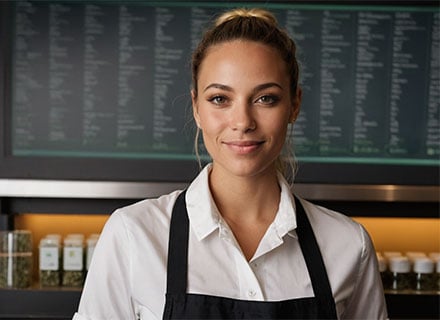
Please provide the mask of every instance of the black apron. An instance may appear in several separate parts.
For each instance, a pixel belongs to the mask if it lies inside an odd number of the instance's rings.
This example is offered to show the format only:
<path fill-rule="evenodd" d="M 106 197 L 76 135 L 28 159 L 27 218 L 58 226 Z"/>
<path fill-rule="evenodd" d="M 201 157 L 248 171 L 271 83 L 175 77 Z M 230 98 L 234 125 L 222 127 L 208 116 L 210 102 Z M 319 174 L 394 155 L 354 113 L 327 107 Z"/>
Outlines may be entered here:
<path fill-rule="evenodd" d="M 297 217 L 297 233 L 299 242 L 307 267 L 310 276 L 315 297 L 301 298 L 282 301 L 250 301 L 214 296 L 187 293 L 187 268 L 189 225 L 185 197 L 186 192 L 182 192 L 178 197 L 174 206 L 171 219 L 168 256 L 166 301 L 163 319 L 333 319 L 337 319 L 335 304 L 322 257 L 312 229 L 308 219 L 300 202 L 295 198 Z"/>

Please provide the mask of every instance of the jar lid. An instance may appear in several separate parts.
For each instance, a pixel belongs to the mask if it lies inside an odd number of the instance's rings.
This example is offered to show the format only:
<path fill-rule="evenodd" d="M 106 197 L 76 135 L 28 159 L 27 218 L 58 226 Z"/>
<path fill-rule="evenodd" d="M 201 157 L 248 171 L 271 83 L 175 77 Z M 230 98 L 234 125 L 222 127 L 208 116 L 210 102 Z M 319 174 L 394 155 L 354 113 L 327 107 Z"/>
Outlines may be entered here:
<path fill-rule="evenodd" d="M 440 252 L 430 252 L 428 256 L 435 261 L 436 261 L 440 260 Z"/>
<path fill-rule="evenodd" d="M 385 251 L 387 252 L 383 252 L 384 257 L 388 259 L 392 258 L 390 257 L 402 256 L 402 253 L 401 252 L 393 251 Z"/>
<path fill-rule="evenodd" d="M 67 246 L 83 246 L 83 239 L 79 238 L 74 238 L 76 237 L 71 238 L 67 237 L 64 240 L 64 245 Z"/>
<path fill-rule="evenodd" d="M 413 261 L 414 265 L 413 264 L 413 269 L 415 273 L 433 273 L 434 269 L 434 262 L 430 259 L 426 257 L 424 258 L 417 258 Z"/>
<path fill-rule="evenodd" d="M 418 258 L 423 258 L 427 257 L 425 253 L 421 252 L 411 251 L 413 252 L 406 252 L 405 254 L 410 260 L 414 260 Z"/>
<path fill-rule="evenodd" d="M 44 237 L 47 238 L 56 239 L 61 242 L 62 236 L 59 234 L 48 234 Z"/>
<path fill-rule="evenodd" d="M 58 239 L 54 238 L 50 238 L 44 237 L 46 238 L 42 238 L 39 243 L 40 247 L 49 246 L 54 247 L 56 246 L 57 248 L 60 244 L 60 241 Z"/>
<path fill-rule="evenodd" d="M 397 257 L 391 257 L 389 260 L 389 265 L 390 269 L 392 272 L 401 273 L 409 273 L 411 270 L 411 266 L 410 261 L 407 257 L 403 256 L 399 256 Z"/>
<path fill-rule="evenodd" d="M 69 233 L 71 234 L 67 234 L 66 237 L 67 238 L 74 238 L 83 240 L 85 238 L 84 234 L 76 233 Z"/>

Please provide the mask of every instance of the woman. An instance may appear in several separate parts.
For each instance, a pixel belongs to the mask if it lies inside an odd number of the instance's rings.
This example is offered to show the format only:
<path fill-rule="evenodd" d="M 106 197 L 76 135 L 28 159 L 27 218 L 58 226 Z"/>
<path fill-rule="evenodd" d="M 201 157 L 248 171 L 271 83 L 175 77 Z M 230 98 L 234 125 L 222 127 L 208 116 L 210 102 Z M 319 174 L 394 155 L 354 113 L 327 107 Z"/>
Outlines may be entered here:
<path fill-rule="evenodd" d="M 277 25 L 275 18 L 267 11 L 242 9 L 224 13 L 211 30 L 207 31 L 192 58 L 193 79 L 192 100 L 194 117 L 212 161 L 191 184 L 186 191 L 177 191 L 159 198 L 146 200 L 115 211 L 107 222 L 95 251 L 76 319 L 146 319 L 267 318 L 341 318 L 384 319 L 387 315 L 374 249 L 365 230 L 347 217 L 294 197 L 283 174 L 282 150 L 286 139 L 288 125 L 294 122 L 299 113 L 301 97 L 294 43 Z"/>

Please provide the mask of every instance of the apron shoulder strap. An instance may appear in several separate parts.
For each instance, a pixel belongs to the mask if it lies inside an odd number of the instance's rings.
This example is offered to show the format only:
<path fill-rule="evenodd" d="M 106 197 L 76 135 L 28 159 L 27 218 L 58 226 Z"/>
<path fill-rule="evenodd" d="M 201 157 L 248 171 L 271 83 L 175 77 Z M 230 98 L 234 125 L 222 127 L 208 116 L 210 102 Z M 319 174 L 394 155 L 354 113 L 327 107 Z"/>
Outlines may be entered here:
<path fill-rule="evenodd" d="M 301 203 L 297 197 L 295 197 L 295 204 L 297 215 L 297 233 L 299 242 L 307 267 L 310 276 L 315 298 L 317 299 L 320 311 L 320 319 L 336 319 L 337 317 L 335 303 L 330 284 L 321 252 L 309 220 Z"/>
<path fill-rule="evenodd" d="M 186 209 L 185 196 L 186 190 L 180 193 L 175 203 L 171 218 L 170 227 L 170 232 L 168 248 L 167 275 L 167 293 L 175 294 L 178 293 L 186 293 L 187 285 L 187 276 L 189 227 L 189 222 Z"/>

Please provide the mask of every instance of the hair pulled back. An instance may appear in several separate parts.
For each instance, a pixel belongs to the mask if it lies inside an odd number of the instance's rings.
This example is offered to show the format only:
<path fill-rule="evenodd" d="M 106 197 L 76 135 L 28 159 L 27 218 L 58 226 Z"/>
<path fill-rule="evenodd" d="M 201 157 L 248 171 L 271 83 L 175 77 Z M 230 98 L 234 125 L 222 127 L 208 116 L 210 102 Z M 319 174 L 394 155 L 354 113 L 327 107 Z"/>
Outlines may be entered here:
<path fill-rule="evenodd" d="M 193 89 L 196 95 L 198 94 L 197 82 L 199 74 L 200 66 L 204 59 L 209 48 L 215 45 L 234 40 L 249 40 L 265 44 L 274 48 L 278 51 L 285 62 L 290 79 L 291 92 L 293 97 L 295 96 L 298 83 L 299 70 L 296 55 L 296 48 L 295 44 L 285 31 L 280 28 L 274 15 L 268 11 L 263 9 L 248 9 L 241 8 L 228 11 L 219 16 L 212 27 L 206 31 L 198 46 L 195 50 L 192 56 L 192 81 Z"/>
<path fill-rule="evenodd" d="M 195 97 L 197 97 L 198 93 L 197 81 L 199 76 L 200 67 L 209 49 L 213 46 L 226 42 L 237 40 L 246 40 L 258 42 L 272 47 L 277 50 L 286 64 L 286 71 L 290 79 L 291 98 L 295 98 L 297 95 L 299 72 L 298 63 L 296 57 L 296 46 L 294 42 L 285 31 L 280 28 L 274 15 L 268 11 L 263 9 L 240 9 L 229 10 L 218 17 L 212 27 L 206 31 L 194 52 L 192 56 L 192 84 Z M 293 184 L 296 168 L 295 156 L 290 141 L 286 141 L 284 149 L 284 158 L 280 155 L 276 162 L 276 167 L 292 185 Z M 200 130 L 198 127 L 195 138 L 195 151 L 201 168 L 201 163 L 198 151 L 198 141 Z"/>

